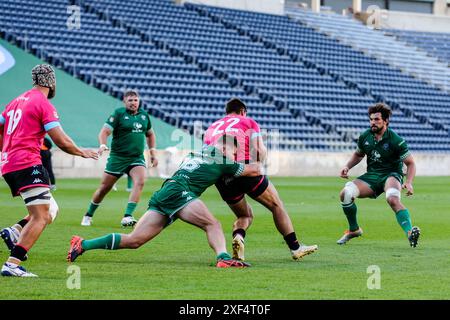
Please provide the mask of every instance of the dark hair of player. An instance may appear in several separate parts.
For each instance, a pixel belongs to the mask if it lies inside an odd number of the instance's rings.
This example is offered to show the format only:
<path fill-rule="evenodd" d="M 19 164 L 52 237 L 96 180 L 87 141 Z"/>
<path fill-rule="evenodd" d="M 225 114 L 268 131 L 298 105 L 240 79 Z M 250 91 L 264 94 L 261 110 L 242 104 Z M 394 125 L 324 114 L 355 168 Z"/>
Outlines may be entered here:
<path fill-rule="evenodd" d="M 247 108 L 246 106 L 240 99 L 236 98 L 231 98 L 226 104 L 226 110 L 225 108 L 226 114 L 234 113 L 239 114 L 242 110 L 245 112 L 247 112 Z"/>
<path fill-rule="evenodd" d="M 124 99 L 128 97 L 129 96 L 135 96 L 139 97 L 139 95 L 137 91 L 135 90 L 128 90 L 124 92 Z"/>
<path fill-rule="evenodd" d="M 381 113 L 382 119 L 385 121 L 389 120 L 392 114 L 392 111 L 389 106 L 383 103 L 378 103 L 370 107 L 369 108 L 368 110 L 369 118 L 371 114 L 377 113 Z"/>

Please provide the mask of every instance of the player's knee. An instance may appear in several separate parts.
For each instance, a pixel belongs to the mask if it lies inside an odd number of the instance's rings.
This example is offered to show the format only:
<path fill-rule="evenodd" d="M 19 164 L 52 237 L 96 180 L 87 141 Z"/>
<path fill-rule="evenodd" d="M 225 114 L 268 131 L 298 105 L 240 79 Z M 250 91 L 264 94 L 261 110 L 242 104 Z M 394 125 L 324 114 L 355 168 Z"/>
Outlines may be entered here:
<path fill-rule="evenodd" d="M 345 186 L 341 192 L 341 200 L 342 204 L 346 205 L 350 204 L 358 197 L 360 193 L 359 189 L 355 183 L 353 182 L 346 182 Z"/>
<path fill-rule="evenodd" d="M 394 203 L 399 202 L 401 198 L 401 194 L 400 190 L 399 190 L 395 188 L 388 188 L 386 191 L 386 198 L 388 202 L 392 202 Z"/>
<path fill-rule="evenodd" d="M 54 220 L 52 218 L 52 214 L 56 210 L 57 213 L 58 207 L 49 190 L 49 188 L 43 187 L 37 187 L 35 188 L 28 189 L 20 193 L 27 207 L 33 206 L 48 205 L 50 209 L 46 210 L 40 209 L 31 217 L 35 224 L 41 224 L 45 225 L 50 223 Z M 56 218 L 56 212 L 55 215 Z"/>
<path fill-rule="evenodd" d="M 392 207 L 398 206 L 400 204 L 401 194 L 400 190 L 399 190 L 395 188 L 390 188 L 386 190 L 386 199 L 389 205 Z"/>

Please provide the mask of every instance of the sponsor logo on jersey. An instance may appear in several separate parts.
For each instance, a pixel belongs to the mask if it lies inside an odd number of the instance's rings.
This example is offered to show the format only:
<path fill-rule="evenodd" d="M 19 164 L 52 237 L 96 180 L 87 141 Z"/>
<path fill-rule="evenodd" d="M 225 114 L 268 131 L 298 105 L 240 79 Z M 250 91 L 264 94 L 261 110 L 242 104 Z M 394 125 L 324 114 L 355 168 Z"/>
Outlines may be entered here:
<path fill-rule="evenodd" d="M 137 122 L 134 122 L 133 125 L 134 129 L 133 132 L 143 132 L 142 128 L 143 126 L 143 125 Z"/>
<path fill-rule="evenodd" d="M 110 117 L 109 120 L 109 122 L 114 122 L 114 117 Z"/>
<path fill-rule="evenodd" d="M 59 119 L 59 116 L 57 112 L 55 110 L 53 114 L 56 119 Z"/>
<path fill-rule="evenodd" d="M 374 150 L 373 152 L 372 150 L 371 159 L 371 160 L 377 162 L 381 162 L 381 155 L 378 151 Z"/>
<path fill-rule="evenodd" d="M 127 116 L 125 116 L 124 119 L 127 120 L 130 118 Z"/>
<path fill-rule="evenodd" d="M 387 151 L 389 148 L 389 143 L 385 143 L 383 146 L 383 149 Z"/>
<path fill-rule="evenodd" d="M 141 119 L 144 120 L 147 118 L 143 115 L 141 115 Z"/>

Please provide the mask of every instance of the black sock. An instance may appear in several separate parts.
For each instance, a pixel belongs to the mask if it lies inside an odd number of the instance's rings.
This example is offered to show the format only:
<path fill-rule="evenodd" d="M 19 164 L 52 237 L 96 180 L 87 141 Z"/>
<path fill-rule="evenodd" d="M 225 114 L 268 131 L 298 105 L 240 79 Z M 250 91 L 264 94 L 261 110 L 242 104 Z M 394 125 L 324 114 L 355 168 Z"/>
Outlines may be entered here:
<path fill-rule="evenodd" d="M 23 219 L 20 221 L 16 223 L 21 226 L 23 229 L 24 227 L 24 226 L 30 221 L 26 219 Z"/>
<path fill-rule="evenodd" d="M 242 238 L 245 238 L 246 234 L 246 231 L 243 229 L 237 229 L 235 230 L 234 230 L 232 234 L 233 238 L 237 235 L 235 234 L 238 234 L 242 236 Z"/>
<path fill-rule="evenodd" d="M 20 261 L 24 261 L 25 259 L 26 253 L 27 255 L 27 250 L 23 247 L 19 245 L 17 245 L 12 249 L 10 257 L 11 256 L 13 258 L 20 260 Z"/>
<path fill-rule="evenodd" d="M 292 232 L 284 237 L 284 239 L 291 250 L 297 250 L 300 246 L 296 236 L 295 232 Z"/>

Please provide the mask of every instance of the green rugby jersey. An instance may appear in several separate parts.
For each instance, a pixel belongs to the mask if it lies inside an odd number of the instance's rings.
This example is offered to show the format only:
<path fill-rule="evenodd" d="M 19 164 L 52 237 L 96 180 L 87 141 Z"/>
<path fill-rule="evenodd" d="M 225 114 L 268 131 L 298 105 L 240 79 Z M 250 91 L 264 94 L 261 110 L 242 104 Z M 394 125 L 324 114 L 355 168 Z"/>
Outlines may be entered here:
<path fill-rule="evenodd" d="M 112 130 L 111 155 L 117 155 L 127 157 L 134 157 L 142 155 L 145 147 L 146 135 L 147 131 L 151 129 L 151 123 L 149 114 L 145 111 L 139 108 L 137 113 L 133 115 L 127 111 L 125 107 L 122 107 L 115 110 L 113 114 L 110 115 L 105 124 L 105 126 Z"/>
<path fill-rule="evenodd" d="M 179 168 L 170 179 L 166 180 L 167 181 L 175 180 L 182 185 L 188 190 L 199 196 L 209 187 L 217 182 L 220 177 L 225 174 L 237 177 L 243 174 L 245 164 L 235 162 L 227 158 L 218 150 L 210 146 L 202 148 L 202 152 L 198 153 L 190 153 L 183 161 Z"/>
<path fill-rule="evenodd" d="M 385 174 L 392 172 L 396 172 L 403 175 L 403 160 L 410 155 L 406 141 L 388 127 L 380 141 L 375 141 L 375 135 L 369 129 L 362 133 L 358 139 L 357 148 L 358 153 L 367 155 L 367 172 L 371 172 Z"/>

